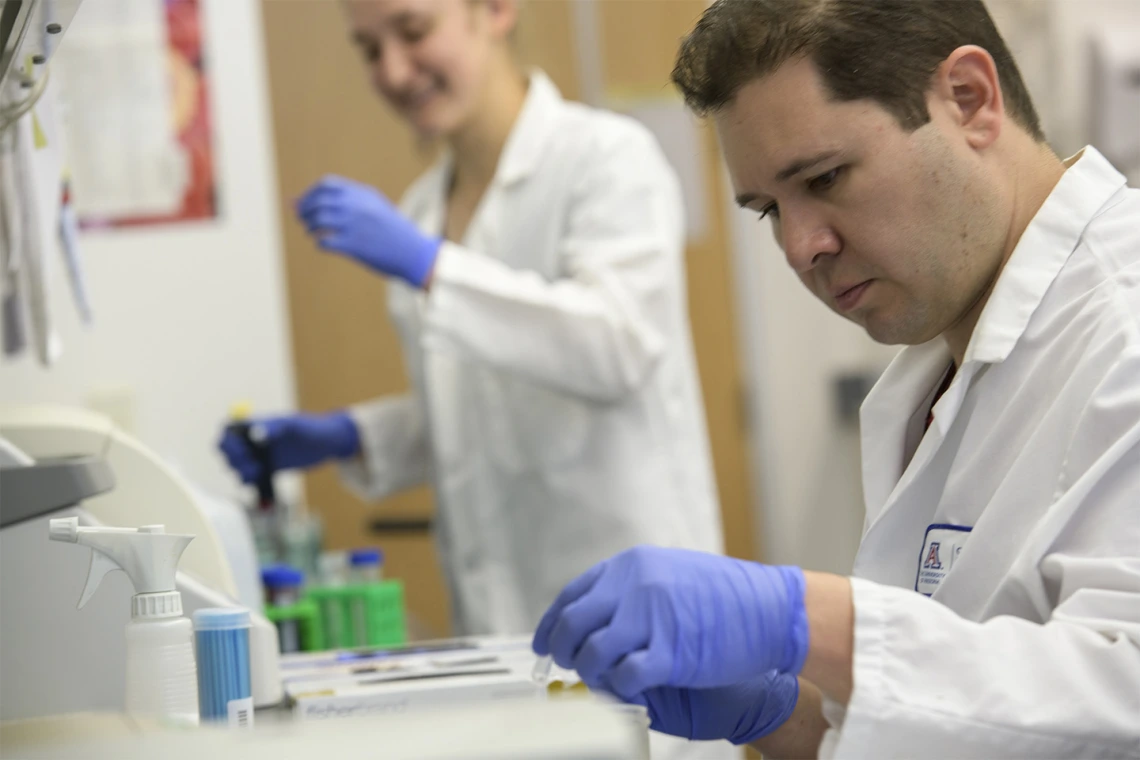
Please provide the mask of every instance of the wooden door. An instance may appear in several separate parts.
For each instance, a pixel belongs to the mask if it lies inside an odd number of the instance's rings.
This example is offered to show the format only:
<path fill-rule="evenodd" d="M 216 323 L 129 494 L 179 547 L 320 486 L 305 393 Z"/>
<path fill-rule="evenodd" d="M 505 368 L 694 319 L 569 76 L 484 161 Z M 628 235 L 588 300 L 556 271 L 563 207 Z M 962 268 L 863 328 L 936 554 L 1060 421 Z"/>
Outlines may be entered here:
<path fill-rule="evenodd" d="M 330 0 L 262 0 L 284 240 L 286 274 L 299 405 L 304 410 L 326 410 L 408 388 L 397 337 L 386 315 L 384 282 L 350 262 L 318 253 L 292 215 L 292 202 L 314 179 L 331 172 L 370 183 L 396 199 L 433 157 L 394 116 L 387 112 L 367 83 L 364 68 L 348 40 L 339 4 Z M 730 554 L 753 557 L 748 477 L 736 342 L 732 325 L 729 256 L 713 139 L 705 130 L 701 147 L 709 177 L 710 234 L 689 249 L 689 291 L 694 333 Z M 387 574 L 405 580 L 409 611 L 419 623 L 418 635 L 444 635 L 449 632 L 446 595 L 427 525 L 433 509 L 430 491 L 422 487 L 373 505 L 361 502 L 343 488 L 330 467 L 306 476 L 308 503 L 322 516 L 330 549 L 379 543 L 387 552 Z M 603 41 L 607 85 L 666 85 L 676 41 L 700 10 L 701 2 L 615 2 L 600 3 L 598 21 Z M 526 2 L 516 41 L 522 60 L 544 68 L 569 99 L 579 95 L 572 0 Z"/>
<path fill-rule="evenodd" d="M 706 227 L 702 236 L 687 246 L 687 278 L 691 326 L 700 375 L 724 525 L 727 554 L 742 558 L 757 559 L 754 547 L 752 492 L 748 461 L 747 418 L 733 303 L 731 252 L 727 226 L 728 199 L 720 175 L 720 154 L 712 128 L 703 123 L 698 131 L 700 165 L 704 173 Z M 597 41 L 600 51 L 604 92 L 675 97 L 670 75 L 680 39 L 693 27 L 707 4 L 704 0 L 601 0 L 596 3 Z"/>

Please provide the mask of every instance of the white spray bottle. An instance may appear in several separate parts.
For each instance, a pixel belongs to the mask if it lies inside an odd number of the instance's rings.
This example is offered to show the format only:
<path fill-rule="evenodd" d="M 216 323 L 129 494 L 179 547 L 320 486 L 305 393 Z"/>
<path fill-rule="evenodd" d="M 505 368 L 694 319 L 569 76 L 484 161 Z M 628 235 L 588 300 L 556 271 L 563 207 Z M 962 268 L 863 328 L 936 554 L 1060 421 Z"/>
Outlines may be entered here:
<path fill-rule="evenodd" d="M 200 720 L 192 622 L 183 615 L 181 594 L 176 590 L 175 573 L 181 555 L 194 536 L 165 533 L 163 525 L 149 525 L 137 529 L 79 526 L 77 517 L 49 520 L 49 539 L 87 545 L 93 549 L 87 581 L 78 605 L 81 609 L 92 596 L 108 571 L 123 570 L 130 577 L 136 592 L 131 601 L 131 619 L 126 628 L 126 714 L 160 719 L 174 725 L 197 725 Z"/>

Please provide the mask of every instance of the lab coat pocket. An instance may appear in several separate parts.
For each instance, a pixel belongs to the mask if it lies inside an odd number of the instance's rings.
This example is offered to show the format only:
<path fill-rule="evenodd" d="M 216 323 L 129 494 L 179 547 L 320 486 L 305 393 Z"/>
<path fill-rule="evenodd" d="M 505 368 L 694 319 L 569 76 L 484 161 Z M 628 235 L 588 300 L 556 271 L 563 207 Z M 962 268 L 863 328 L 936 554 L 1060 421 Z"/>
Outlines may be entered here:
<path fill-rule="evenodd" d="M 526 380 L 495 373 L 481 373 L 484 396 L 491 402 L 487 406 L 492 412 L 487 431 L 493 460 L 503 467 L 513 471 L 556 468 L 563 467 L 579 458 L 588 437 L 592 416 L 588 403 L 568 395 Z"/>

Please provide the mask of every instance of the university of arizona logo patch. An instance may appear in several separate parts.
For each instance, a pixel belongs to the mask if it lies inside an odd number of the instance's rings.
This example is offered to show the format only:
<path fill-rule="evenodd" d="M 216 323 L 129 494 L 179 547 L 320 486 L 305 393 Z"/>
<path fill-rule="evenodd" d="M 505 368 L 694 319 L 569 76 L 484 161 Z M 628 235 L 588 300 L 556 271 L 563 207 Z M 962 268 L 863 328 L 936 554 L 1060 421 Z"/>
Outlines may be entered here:
<path fill-rule="evenodd" d="M 944 524 L 933 524 L 927 528 L 919 560 L 915 586 L 915 590 L 927 596 L 932 596 L 956 563 L 973 527 Z"/>
<path fill-rule="evenodd" d="M 923 564 L 923 569 L 930 570 L 941 570 L 942 566 L 939 555 L 941 542 L 934 541 L 930 543 L 926 559 Z"/>

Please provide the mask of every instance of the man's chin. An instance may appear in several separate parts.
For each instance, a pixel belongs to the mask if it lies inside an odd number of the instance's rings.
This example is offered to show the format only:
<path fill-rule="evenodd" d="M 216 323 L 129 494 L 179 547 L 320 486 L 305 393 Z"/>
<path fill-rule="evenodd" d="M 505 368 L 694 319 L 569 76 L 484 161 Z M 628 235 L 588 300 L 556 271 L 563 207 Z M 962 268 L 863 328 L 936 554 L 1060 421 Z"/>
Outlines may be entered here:
<path fill-rule="evenodd" d="M 884 345 L 913 346 L 924 344 L 938 337 L 938 333 L 927 334 L 923 332 L 912 330 L 900 329 L 898 325 L 886 325 L 870 322 L 865 324 L 860 322 L 868 336 L 876 342 Z"/>

